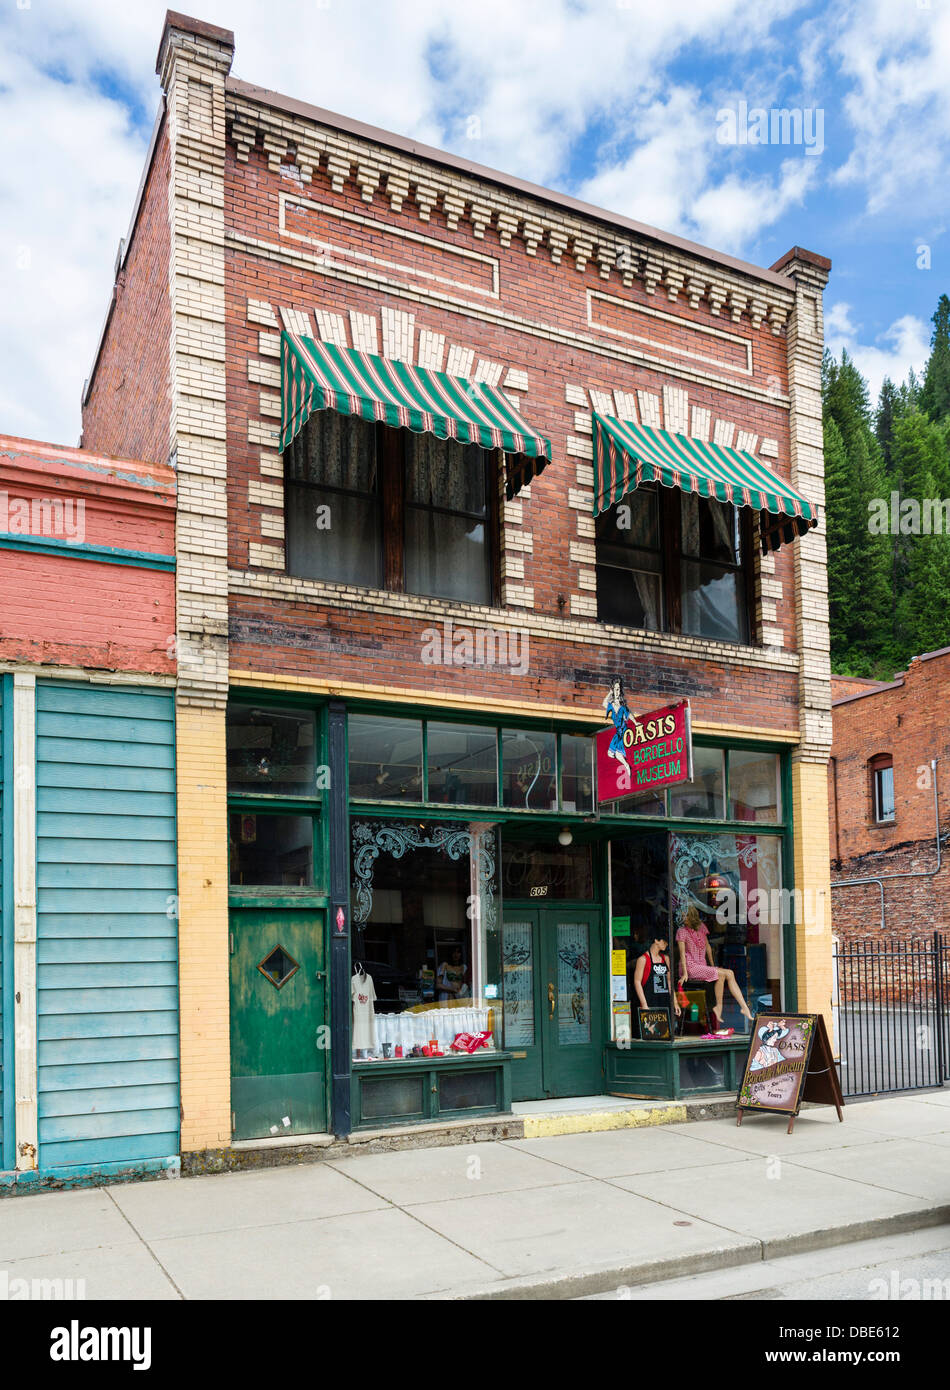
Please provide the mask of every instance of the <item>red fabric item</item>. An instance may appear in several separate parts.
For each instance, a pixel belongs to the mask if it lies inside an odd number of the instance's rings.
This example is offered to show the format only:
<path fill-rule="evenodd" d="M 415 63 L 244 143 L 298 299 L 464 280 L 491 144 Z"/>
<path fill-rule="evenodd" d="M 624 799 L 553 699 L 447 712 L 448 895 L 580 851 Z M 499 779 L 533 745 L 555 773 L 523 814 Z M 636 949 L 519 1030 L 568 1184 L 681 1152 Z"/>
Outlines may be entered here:
<path fill-rule="evenodd" d="M 491 1030 L 482 1032 L 472 1033 L 461 1032 L 456 1035 L 451 1045 L 451 1050 L 460 1051 L 472 1054 L 481 1047 L 487 1047 L 492 1035 Z"/>

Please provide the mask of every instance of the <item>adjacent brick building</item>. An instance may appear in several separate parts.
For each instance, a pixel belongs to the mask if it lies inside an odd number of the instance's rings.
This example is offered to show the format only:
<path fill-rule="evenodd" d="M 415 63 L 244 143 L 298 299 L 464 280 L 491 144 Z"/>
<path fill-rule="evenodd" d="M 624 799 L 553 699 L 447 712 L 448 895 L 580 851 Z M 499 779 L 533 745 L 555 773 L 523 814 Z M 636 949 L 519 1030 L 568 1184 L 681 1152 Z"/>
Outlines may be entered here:
<path fill-rule="evenodd" d="M 70 1185 L 178 1168 L 179 1158 L 176 870 L 174 763 L 175 600 L 174 587 L 175 476 L 166 459 L 145 462 L 0 435 L 0 1039 L 0 1188 Z"/>
<path fill-rule="evenodd" d="M 726 859 L 736 882 L 801 889 L 805 914 L 764 936 L 722 937 L 718 951 L 785 1006 L 827 1011 L 830 999 L 826 769 L 831 736 L 821 430 L 822 294 L 831 263 L 797 247 L 766 270 L 232 77 L 233 34 L 169 12 L 158 55 L 163 104 L 98 355 L 83 397 L 83 443 L 91 449 L 136 447 L 177 469 L 178 840 L 180 878 L 183 1150 L 226 1149 L 233 1139 L 434 1114 L 412 1067 L 376 1067 L 391 1089 L 370 1103 L 365 1060 L 350 1058 L 350 973 L 359 956 L 389 950 L 392 979 L 372 978 L 408 1005 L 456 943 L 469 988 L 511 1055 L 516 1087 L 603 1089 L 614 1031 L 608 974 L 654 910 L 674 915 Z M 761 554 L 747 493 L 735 511 L 680 500 L 690 469 L 649 491 L 635 565 L 594 516 L 595 442 L 602 418 L 629 422 L 660 451 L 720 457 L 725 467 L 769 468 L 776 487 L 820 518 Z M 594 802 L 589 746 L 618 673 L 633 711 L 688 697 L 702 765 L 691 800 L 603 811 Z M 513 412 L 517 442 L 458 456 L 414 441 L 441 437 L 432 417 L 387 430 L 389 388 L 364 381 L 396 378 L 410 391 L 455 391 L 458 415 Z M 333 1055 L 295 1064 L 308 1083 L 264 1086 L 280 1059 L 262 1060 L 277 1004 L 267 988 L 281 989 L 281 1018 L 295 1038 L 328 1023 Z M 427 658 L 447 624 L 531 650 L 524 662 Z M 552 1039 L 512 1025 L 546 1009 L 591 1062 L 542 1085 Z M 466 864 L 467 915 L 447 887 L 425 904 L 397 869 L 419 855 L 421 880 L 442 884 L 458 852 Z M 513 886 L 523 868 L 534 896 L 575 894 L 574 917 L 545 925 Z M 324 382 L 310 420 L 293 419 L 287 384 L 301 363 Z M 466 1108 L 434 1064 L 427 1064 L 440 1111 Z M 613 574 L 646 617 L 616 621 Z M 319 373 L 356 373 L 365 385 L 339 390 Z M 478 734 L 495 750 L 477 787 Z M 734 557 L 715 568 L 716 596 L 704 544 Z M 415 913 L 419 959 L 401 959 Z M 313 828 L 290 854 L 290 820 Z M 328 497 L 328 542 L 321 541 L 318 499 Z M 301 997 L 304 955 L 319 985 Z M 260 865 L 279 838 L 281 871 Z M 550 452 L 522 456 L 529 433 Z M 248 1036 L 263 1040 L 257 1060 L 245 1057 Z M 577 847 L 558 860 L 558 830 Z"/>
<path fill-rule="evenodd" d="M 831 837 L 833 928 L 842 941 L 868 937 L 907 941 L 950 926 L 950 856 L 947 852 L 950 801 L 950 647 L 916 657 L 891 683 L 840 677 L 832 677 L 833 744 L 829 773 L 829 806 Z M 844 887 L 835 886 L 856 879 L 873 880 Z"/>

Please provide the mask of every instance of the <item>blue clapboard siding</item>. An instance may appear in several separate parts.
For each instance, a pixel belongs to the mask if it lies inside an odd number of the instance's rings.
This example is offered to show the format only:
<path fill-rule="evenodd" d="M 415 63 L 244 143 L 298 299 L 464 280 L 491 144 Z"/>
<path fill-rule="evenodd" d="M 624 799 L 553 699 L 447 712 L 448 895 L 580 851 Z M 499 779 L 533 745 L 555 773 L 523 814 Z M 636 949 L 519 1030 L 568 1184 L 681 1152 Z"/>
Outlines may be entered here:
<path fill-rule="evenodd" d="M 174 705 L 170 692 L 37 682 L 37 876 L 38 910 L 37 983 L 40 1168 L 139 1161 L 176 1155 L 179 1147 L 179 1092 L 174 767 Z"/>
<path fill-rule="evenodd" d="M 5 788 L 4 767 L 9 771 L 10 757 L 6 749 L 12 731 L 9 727 L 11 720 L 5 709 L 9 701 L 10 676 L 0 675 L 0 1169 L 9 1169 L 13 1164 L 11 1126 L 6 1110 L 8 1068 L 12 1068 L 12 1049 L 8 1046 L 12 1035 L 12 1020 L 8 1023 L 5 1014 L 12 997 L 9 990 L 4 988 L 12 907 L 12 866 L 7 866 L 6 857 L 12 853 L 12 836 L 8 825 L 10 806 L 9 795 Z M 12 1075 L 8 1082 L 12 1088 Z"/>

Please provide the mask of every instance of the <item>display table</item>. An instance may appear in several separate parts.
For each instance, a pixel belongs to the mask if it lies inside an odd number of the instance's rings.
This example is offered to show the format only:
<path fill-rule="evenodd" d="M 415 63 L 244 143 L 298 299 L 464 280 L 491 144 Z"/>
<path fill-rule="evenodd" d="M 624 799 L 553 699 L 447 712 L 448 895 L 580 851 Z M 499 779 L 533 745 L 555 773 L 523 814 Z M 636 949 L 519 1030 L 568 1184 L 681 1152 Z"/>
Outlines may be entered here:
<path fill-rule="evenodd" d="M 613 1042 L 607 1044 L 605 1051 L 606 1092 L 611 1095 L 638 1098 L 676 1099 L 718 1091 L 737 1091 L 749 1045 L 749 1036 L 735 1036 L 717 1041 L 702 1041 L 694 1037 L 678 1038 L 671 1042 L 632 1041 L 624 1048 Z"/>
<path fill-rule="evenodd" d="M 472 1054 L 352 1062 L 352 1124 L 354 1130 L 445 1119 L 455 1120 L 485 1114 L 509 1112 L 511 1108 L 510 1053 L 495 1049 L 482 1049 Z"/>

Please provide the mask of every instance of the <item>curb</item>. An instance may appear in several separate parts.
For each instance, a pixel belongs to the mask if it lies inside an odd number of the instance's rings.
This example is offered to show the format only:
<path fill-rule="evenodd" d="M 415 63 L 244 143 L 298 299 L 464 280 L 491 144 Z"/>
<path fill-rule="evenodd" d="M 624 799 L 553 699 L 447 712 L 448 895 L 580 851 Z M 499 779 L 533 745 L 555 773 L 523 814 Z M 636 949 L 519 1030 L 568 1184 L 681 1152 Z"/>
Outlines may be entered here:
<path fill-rule="evenodd" d="M 569 1300 L 640 1285 L 732 1268 L 886 1236 L 907 1233 L 950 1223 L 950 1203 L 914 1212 L 900 1213 L 791 1237 L 764 1241 L 749 1236 L 744 1245 L 716 1248 L 690 1255 L 648 1260 L 635 1265 L 597 1265 L 581 1271 L 552 1273 L 524 1278 L 514 1278 L 475 1288 L 426 1294 L 422 1301 L 494 1301 Z"/>

